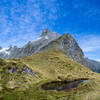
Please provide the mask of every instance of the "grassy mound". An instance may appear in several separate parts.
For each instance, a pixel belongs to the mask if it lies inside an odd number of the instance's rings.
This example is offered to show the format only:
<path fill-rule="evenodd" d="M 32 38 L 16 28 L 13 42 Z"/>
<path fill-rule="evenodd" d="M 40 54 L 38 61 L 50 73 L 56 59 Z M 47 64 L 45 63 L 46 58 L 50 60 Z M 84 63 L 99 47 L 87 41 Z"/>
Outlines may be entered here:
<path fill-rule="evenodd" d="M 63 52 L 55 50 L 51 49 L 53 50 L 46 51 L 42 53 L 35 54 L 31 56 L 25 57 L 21 59 L 14 59 L 4 60 L 0 59 L 0 100 L 100 100 L 100 95 L 99 97 L 100 89 L 100 75 L 91 71 L 91 70 L 72 60 L 67 57 Z M 84 83 L 80 83 L 77 88 L 72 89 L 67 91 L 62 91 L 50 90 L 46 91 L 41 88 L 42 85 L 53 81 L 65 81 L 63 80 L 70 81 L 77 80 L 80 79 L 89 79 Z M 27 69 L 34 73 L 34 75 L 26 73 L 24 69 L 27 67 Z M 11 73 L 9 70 L 11 70 L 11 69 L 15 70 Z"/>

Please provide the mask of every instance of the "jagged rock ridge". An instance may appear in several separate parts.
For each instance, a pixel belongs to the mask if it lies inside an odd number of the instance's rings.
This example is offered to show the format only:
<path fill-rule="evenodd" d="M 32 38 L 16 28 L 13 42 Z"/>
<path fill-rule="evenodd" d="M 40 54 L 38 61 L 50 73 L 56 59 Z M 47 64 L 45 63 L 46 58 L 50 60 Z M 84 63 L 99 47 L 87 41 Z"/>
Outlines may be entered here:
<path fill-rule="evenodd" d="M 85 57 L 84 59 L 84 54 L 82 50 L 78 45 L 74 38 L 69 34 L 66 34 L 62 36 L 51 42 L 47 45 L 42 48 L 41 48 L 39 52 L 49 49 L 53 47 L 57 47 L 56 48 L 61 50 L 65 52 L 67 56 L 76 61 L 86 66 L 87 66 L 87 63 Z"/>
<path fill-rule="evenodd" d="M 33 41 L 28 42 L 26 45 L 21 48 L 15 47 L 17 46 L 6 48 L 8 49 L 2 49 L 1 47 L 0 53 L 0 57 L 3 58 L 18 58 L 31 55 L 31 54 L 35 53 L 42 52 L 51 48 L 54 47 L 57 49 L 59 49 L 66 53 L 67 56 L 76 61 L 88 67 L 94 71 L 99 72 L 100 70 L 100 63 L 96 62 L 92 60 L 86 59 L 84 56 L 84 54 L 82 50 L 78 45 L 74 38 L 69 34 L 66 34 L 61 36 L 58 34 L 54 32 L 50 31 L 46 29 L 45 28 L 42 32 L 42 33 L 39 38 Z"/>
<path fill-rule="evenodd" d="M 16 46 L 8 48 L 4 50 L 3 49 L 3 53 L 1 49 L 0 57 L 3 58 L 18 58 L 26 56 L 28 56 L 39 51 L 39 50 L 50 42 L 54 40 L 59 37 L 59 34 L 56 33 L 48 30 L 46 29 L 45 28 L 42 32 L 42 35 L 41 33 L 40 37 L 33 41 L 28 42 L 26 45 L 21 48 L 16 47 Z"/>

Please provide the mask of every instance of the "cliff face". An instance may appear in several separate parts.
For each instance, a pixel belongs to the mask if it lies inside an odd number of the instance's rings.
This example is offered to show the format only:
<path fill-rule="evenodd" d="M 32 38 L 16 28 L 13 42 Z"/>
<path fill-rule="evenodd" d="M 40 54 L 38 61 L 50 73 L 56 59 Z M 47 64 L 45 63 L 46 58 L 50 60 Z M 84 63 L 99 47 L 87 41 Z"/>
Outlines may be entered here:
<path fill-rule="evenodd" d="M 21 48 L 16 47 L 16 46 L 8 48 L 9 49 L 1 49 L 0 52 L 0 57 L 3 58 L 20 58 L 26 56 L 32 55 L 34 53 L 42 52 L 46 50 L 50 50 L 49 49 L 54 47 L 54 48 L 62 50 L 67 56 L 76 61 L 82 64 L 83 65 L 88 67 L 94 71 L 99 72 L 100 72 L 100 63 L 97 62 L 92 60 L 86 59 L 84 56 L 84 54 L 82 50 L 78 45 L 74 38 L 69 34 L 66 34 L 61 36 L 58 34 L 54 32 L 50 31 L 46 29 L 42 31 L 42 33 L 38 39 L 27 43 L 26 45 Z"/>
<path fill-rule="evenodd" d="M 42 48 L 41 48 L 39 52 L 42 52 L 43 51 L 51 48 L 54 47 L 57 49 L 59 49 L 66 53 L 67 56 L 76 61 L 86 66 L 88 65 L 86 59 L 84 58 L 84 54 L 82 50 L 78 45 L 74 38 L 70 35 L 68 34 L 66 34 L 62 36 L 51 42 L 47 45 Z"/>

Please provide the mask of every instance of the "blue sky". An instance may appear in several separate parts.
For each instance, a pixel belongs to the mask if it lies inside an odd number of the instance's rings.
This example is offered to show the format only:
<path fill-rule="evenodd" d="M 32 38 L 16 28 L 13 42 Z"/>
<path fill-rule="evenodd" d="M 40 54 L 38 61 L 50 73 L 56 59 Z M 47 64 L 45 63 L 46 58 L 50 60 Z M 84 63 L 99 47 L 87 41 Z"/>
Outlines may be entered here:
<path fill-rule="evenodd" d="M 10 45 L 14 45 L 21 46 L 25 44 L 29 41 L 34 40 L 38 37 L 39 37 L 42 29 L 47 28 L 60 34 L 69 33 L 76 39 L 80 46 L 83 50 L 86 56 L 87 57 L 98 60 L 100 61 L 100 0 L 0 0 L 0 45 L 3 47 L 7 47 Z"/>

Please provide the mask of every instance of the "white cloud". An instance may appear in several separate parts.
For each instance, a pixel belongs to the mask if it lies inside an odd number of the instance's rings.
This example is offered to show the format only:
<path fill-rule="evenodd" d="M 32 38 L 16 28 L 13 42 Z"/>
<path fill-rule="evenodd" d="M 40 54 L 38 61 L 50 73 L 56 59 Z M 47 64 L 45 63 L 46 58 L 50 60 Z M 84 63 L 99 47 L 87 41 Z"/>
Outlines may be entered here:
<path fill-rule="evenodd" d="M 59 5 L 57 4 L 57 0 L 49 0 L 51 1 L 46 0 L 42 0 L 42 3 L 41 0 L 29 0 L 24 4 L 17 4 L 19 3 L 15 1 L 11 1 L 12 7 L 8 6 L 0 8 L 0 37 L 2 37 L 0 41 L 1 46 L 5 47 L 9 45 L 10 44 L 19 45 L 17 46 L 23 45 L 30 40 L 34 40 L 36 38 L 40 35 L 40 31 L 42 28 L 49 27 L 48 21 L 52 20 L 52 26 L 55 22 L 53 21 L 57 20 L 58 16 L 57 14 L 59 9 Z M 9 11 L 9 13 L 5 13 L 8 11 Z"/>
<path fill-rule="evenodd" d="M 95 51 L 100 49 L 100 36 L 98 35 L 88 35 L 81 37 L 79 41 L 79 44 L 81 48 L 82 48 L 84 52 L 90 52 Z"/>
<path fill-rule="evenodd" d="M 100 59 L 93 59 L 96 61 L 100 62 Z"/>
<path fill-rule="evenodd" d="M 87 58 L 95 60 L 100 62 L 100 35 L 95 33 L 92 33 L 91 35 L 84 33 L 86 34 L 81 33 L 79 34 L 75 34 L 73 35 L 76 39 L 79 45 L 83 51 L 85 55 L 86 58 L 87 56 Z"/>
<path fill-rule="evenodd" d="M 85 16 L 87 18 L 98 14 L 99 15 L 100 14 L 100 10 L 94 7 L 89 8 L 84 14 L 84 18 Z"/>

